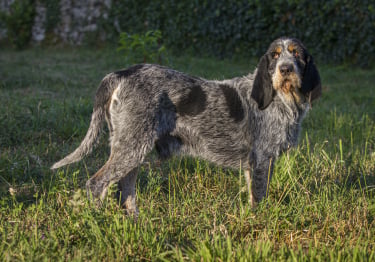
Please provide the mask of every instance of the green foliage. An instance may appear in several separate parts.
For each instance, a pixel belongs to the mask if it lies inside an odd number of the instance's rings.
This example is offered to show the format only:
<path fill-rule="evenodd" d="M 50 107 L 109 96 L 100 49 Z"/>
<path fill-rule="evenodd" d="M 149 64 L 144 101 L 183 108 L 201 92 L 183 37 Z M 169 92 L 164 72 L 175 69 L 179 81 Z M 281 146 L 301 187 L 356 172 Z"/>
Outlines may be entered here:
<path fill-rule="evenodd" d="M 122 31 L 133 33 L 144 32 L 150 30 L 161 30 L 163 34 L 163 43 L 174 50 L 180 52 L 189 49 L 200 54 L 209 54 L 224 57 L 233 55 L 237 53 L 251 57 L 261 55 L 266 49 L 268 44 L 277 37 L 286 35 L 296 37 L 302 40 L 316 57 L 325 62 L 347 62 L 359 64 L 363 66 L 369 65 L 375 61 L 375 9 L 375 5 L 370 0 L 360 1 L 353 1 L 321 0 L 317 1 L 301 0 L 286 1 L 280 0 L 274 1 L 242 0 L 192 1 L 188 0 L 176 1 L 169 1 L 157 0 L 153 1 L 139 0 L 130 0 L 124 1 L 114 0 L 110 16 L 116 20 Z"/>
<path fill-rule="evenodd" d="M 34 0 L 15 0 L 10 7 L 10 12 L 7 14 L 2 14 L 2 20 L 3 20 L 7 30 L 7 35 L 9 40 L 17 49 L 21 49 L 26 47 L 30 41 L 32 36 L 32 28 L 34 20 L 35 14 L 35 9 Z"/>
<path fill-rule="evenodd" d="M 152 1 L 142 0 L 113 0 L 109 13 L 108 19 L 99 19 L 98 24 L 99 32 L 90 36 L 95 42 L 104 31 L 106 36 L 116 38 L 120 35 L 121 40 L 131 36 L 143 37 L 145 32 L 163 32 L 159 45 L 163 44 L 170 50 L 180 53 L 190 51 L 199 55 L 213 55 L 223 58 L 237 55 L 249 57 L 258 57 L 263 54 L 270 42 L 278 37 L 287 35 L 301 39 L 316 58 L 322 62 L 345 63 L 352 63 L 364 66 L 371 66 L 375 61 L 375 5 L 371 0 L 357 1 L 320 0 L 316 1 L 302 0 L 277 1 L 242 0 L 192 1 L 188 0 L 172 1 L 156 0 Z M 25 47 L 30 39 L 33 20 L 35 13 L 35 0 L 16 0 L 12 5 L 10 14 L 4 15 L 2 20 L 8 30 L 8 37 L 13 44 L 19 48 Z M 47 8 L 46 23 L 47 40 L 60 19 L 59 0 L 41 0 L 42 4 Z M 148 54 L 149 50 L 145 51 L 146 57 L 142 54 L 144 50 L 139 44 L 136 51 L 139 56 L 137 60 L 150 59 L 155 62 L 158 58 Z M 127 32 L 130 36 L 126 36 L 121 32 Z"/>
<path fill-rule="evenodd" d="M 44 6 L 46 8 L 46 12 L 45 29 L 47 33 L 51 33 L 55 28 L 58 24 L 60 20 L 60 0 L 40 0 L 40 1 Z"/>
<path fill-rule="evenodd" d="M 159 30 L 154 31 L 148 31 L 144 34 L 135 34 L 121 33 L 120 35 L 119 46 L 117 50 L 123 53 L 129 63 L 138 63 L 142 62 L 144 63 L 148 62 L 150 63 L 154 63 L 158 62 L 160 65 L 162 62 L 162 58 L 165 54 L 166 50 L 165 46 L 161 44 L 162 34 Z"/>

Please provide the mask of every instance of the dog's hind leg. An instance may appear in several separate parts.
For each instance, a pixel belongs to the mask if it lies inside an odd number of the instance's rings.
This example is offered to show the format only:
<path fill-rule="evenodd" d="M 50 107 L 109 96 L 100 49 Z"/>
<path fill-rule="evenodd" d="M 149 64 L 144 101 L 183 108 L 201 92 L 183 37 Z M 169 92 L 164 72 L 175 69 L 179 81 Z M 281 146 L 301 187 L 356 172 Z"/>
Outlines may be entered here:
<path fill-rule="evenodd" d="M 118 183 L 119 197 L 120 202 L 122 207 L 124 207 L 129 215 L 133 215 L 137 216 L 138 214 L 138 210 L 136 204 L 136 181 L 138 172 L 138 168 L 134 168 L 133 170 L 128 173 L 125 177 L 122 177 Z"/>
<path fill-rule="evenodd" d="M 137 168 L 139 164 L 143 161 L 144 156 L 140 156 L 142 159 L 133 157 L 132 158 L 130 154 L 126 155 L 125 151 L 117 152 L 113 150 L 107 162 L 96 174 L 87 181 L 86 186 L 87 192 L 89 196 L 96 200 L 102 200 L 106 197 L 108 189 L 111 185 L 119 181 L 123 178 L 128 183 L 127 192 L 135 191 L 135 183 L 131 177 L 133 176 L 133 170 Z M 135 206 L 129 206 L 129 208 L 133 208 Z M 134 189 L 130 189 L 131 186 Z"/>
<path fill-rule="evenodd" d="M 86 183 L 86 187 L 88 196 L 90 200 L 99 201 L 99 202 L 104 199 L 107 194 L 108 189 L 112 183 L 113 178 L 118 171 L 116 167 L 116 165 L 112 155 L 110 157 L 104 165 L 97 171 L 95 175 L 90 178 Z"/>
<path fill-rule="evenodd" d="M 122 178 L 127 185 L 125 192 L 127 198 L 129 196 L 129 201 L 125 201 L 126 207 L 136 211 L 135 202 L 130 201 L 131 197 L 135 199 L 135 183 L 137 166 L 142 162 L 135 159 L 131 159 L 127 156 L 121 157 L 121 155 L 114 153 L 110 157 L 104 166 L 92 177 L 87 181 L 86 185 L 87 193 L 90 199 L 92 198 L 95 201 L 103 201 L 107 194 L 109 187 L 113 184 L 120 181 Z"/>
<path fill-rule="evenodd" d="M 135 184 L 137 167 L 142 163 L 147 153 L 151 152 L 153 145 L 152 135 L 147 132 L 143 132 L 139 129 L 134 128 L 133 130 L 127 127 L 114 127 L 113 135 L 111 143 L 111 154 L 105 165 L 91 178 L 87 181 L 86 185 L 88 196 L 93 198 L 95 200 L 103 200 L 107 193 L 109 187 L 113 184 L 123 180 L 119 186 L 127 184 L 124 187 L 123 197 L 125 206 L 131 212 L 136 211 L 135 200 Z"/>

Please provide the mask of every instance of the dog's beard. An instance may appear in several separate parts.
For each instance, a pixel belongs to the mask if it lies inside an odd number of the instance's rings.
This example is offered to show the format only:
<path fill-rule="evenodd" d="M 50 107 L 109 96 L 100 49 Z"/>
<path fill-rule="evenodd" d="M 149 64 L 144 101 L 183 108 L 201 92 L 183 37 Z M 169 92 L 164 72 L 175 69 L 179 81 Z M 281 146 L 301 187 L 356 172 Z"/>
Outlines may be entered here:
<path fill-rule="evenodd" d="M 288 79 L 287 79 L 283 81 L 280 87 L 281 90 L 285 93 L 289 93 L 294 89 L 294 85 L 293 87 L 292 82 Z"/>
<path fill-rule="evenodd" d="M 296 75 L 298 74 L 292 74 L 288 76 L 280 79 L 280 88 L 284 93 L 288 93 L 293 92 L 301 88 L 301 83 L 300 78 Z"/>
<path fill-rule="evenodd" d="M 278 89 L 283 93 L 284 93 L 286 98 L 290 101 L 294 101 L 295 104 L 300 105 L 304 103 L 305 102 L 305 98 L 304 97 L 300 91 L 301 83 L 296 75 L 293 75 L 283 79 L 279 82 Z"/>

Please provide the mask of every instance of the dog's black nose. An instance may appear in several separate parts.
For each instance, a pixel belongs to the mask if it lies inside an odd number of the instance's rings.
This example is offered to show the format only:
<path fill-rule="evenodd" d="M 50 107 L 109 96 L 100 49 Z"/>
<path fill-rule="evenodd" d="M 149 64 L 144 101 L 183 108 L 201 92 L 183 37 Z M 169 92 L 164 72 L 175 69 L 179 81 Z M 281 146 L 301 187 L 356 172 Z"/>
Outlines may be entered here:
<path fill-rule="evenodd" d="M 280 73 L 284 76 L 288 75 L 294 71 L 293 66 L 292 64 L 284 64 L 279 67 Z"/>

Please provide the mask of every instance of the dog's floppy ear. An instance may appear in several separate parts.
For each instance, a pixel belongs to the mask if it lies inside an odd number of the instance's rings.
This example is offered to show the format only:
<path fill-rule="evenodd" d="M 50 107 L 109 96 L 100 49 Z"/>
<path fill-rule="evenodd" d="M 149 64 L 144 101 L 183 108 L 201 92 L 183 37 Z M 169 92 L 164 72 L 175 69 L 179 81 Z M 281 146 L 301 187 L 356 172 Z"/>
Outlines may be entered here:
<path fill-rule="evenodd" d="M 268 54 L 266 54 L 262 56 L 258 65 L 257 72 L 254 81 L 251 96 L 257 103 L 259 109 L 263 110 L 268 107 L 268 106 L 272 101 L 275 94 L 275 92 L 272 86 L 272 82 L 271 77 L 268 71 L 269 63 L 269 59 L 267 55 Z"/>
<path fill-rule="evenodd" d="M 306 60 L 307 62 L 304 73 L 303 78 L 301 89 L 301 91 L 305 96 L 309 98 L 310 102 L 311 102 L 317 99 L 321 96 L 321 82 L 319 73 L 314 63 L 313 59 L 311 55 L 308 55 Z"/>

